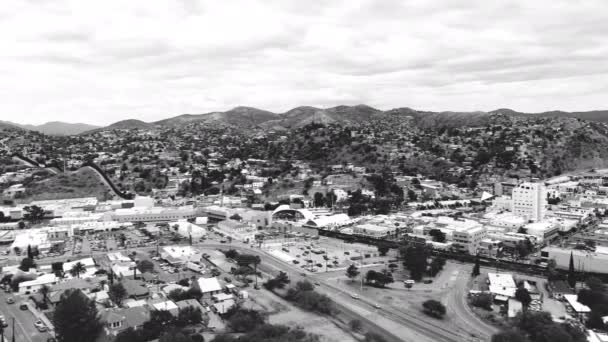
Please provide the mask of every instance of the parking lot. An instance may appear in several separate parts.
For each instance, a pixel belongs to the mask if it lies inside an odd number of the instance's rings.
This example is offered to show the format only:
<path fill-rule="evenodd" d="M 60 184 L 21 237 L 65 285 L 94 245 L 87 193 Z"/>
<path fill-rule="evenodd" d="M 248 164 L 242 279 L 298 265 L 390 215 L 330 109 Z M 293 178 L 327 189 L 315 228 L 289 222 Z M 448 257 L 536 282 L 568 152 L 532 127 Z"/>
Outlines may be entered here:
<path fill-rule="evenodd" d="M 341 240 L 323 237 L 316 239 L 294 239 L 281 243 L 266 245 L 265 249 L 278 258 L 284 261 L 297 265 L 302 268 L 314 272 L 320 272 L 336 270 L 340 270 L 354 263 L 360 265 L 364 265 L 389 262 L 390 256 L 381 257 L 376 247 L 362 244 L 354 244 L 346 243 Z"/>

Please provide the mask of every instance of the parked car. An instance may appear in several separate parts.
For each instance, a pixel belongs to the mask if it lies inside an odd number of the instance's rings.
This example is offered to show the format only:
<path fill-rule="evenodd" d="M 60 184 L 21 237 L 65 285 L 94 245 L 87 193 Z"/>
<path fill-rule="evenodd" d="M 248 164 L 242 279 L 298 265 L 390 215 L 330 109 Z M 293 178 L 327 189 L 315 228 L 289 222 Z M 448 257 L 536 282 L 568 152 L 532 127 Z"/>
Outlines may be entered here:
<path fill-rule="evenodd" d="M 14 304 L 15 302 L 14 298 L 12 297 L 8 297 L 6 300 L 7 303 L 10 304 Z"/>
<path fill-rule="evenodd" d="M 19 309 L 21 310 L 25 310 L 24 311 L 29 309 L 26 303 L 22 303 L 19 305 Z"/>
<path fill-rule="evenodd" d="M 47 329 L 47 328 L 42 321 L 38 320 L 34 322 L 34 326 L 41 332 L 45 332 Z"/>

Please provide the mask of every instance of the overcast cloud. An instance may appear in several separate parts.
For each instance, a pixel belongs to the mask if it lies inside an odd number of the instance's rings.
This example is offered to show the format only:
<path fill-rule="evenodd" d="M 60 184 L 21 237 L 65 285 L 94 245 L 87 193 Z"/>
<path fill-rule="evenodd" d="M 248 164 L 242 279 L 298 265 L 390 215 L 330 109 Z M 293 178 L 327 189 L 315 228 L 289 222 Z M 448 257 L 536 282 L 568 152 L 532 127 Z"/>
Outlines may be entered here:
<path fill-rule="evenodd" d="M 447 0 L 306 1 L 298 0 L 221 1 L 169 0 L 115 0 L 93 1 L 71 0 L 4 0 L 0 9 L 0 120 L 37 124 L 52 120 L 106 124 L 128 118 L 152 121 L 184 113 L 202 113 L 245 105 L 280 112 L 302 105 L 329 106 L 364 103 L 382 109 L 401 107 L 429 110 L 490 110 L 507 107 L 523 111 L 608 109 L 608 0 L 465 1 Z"/>

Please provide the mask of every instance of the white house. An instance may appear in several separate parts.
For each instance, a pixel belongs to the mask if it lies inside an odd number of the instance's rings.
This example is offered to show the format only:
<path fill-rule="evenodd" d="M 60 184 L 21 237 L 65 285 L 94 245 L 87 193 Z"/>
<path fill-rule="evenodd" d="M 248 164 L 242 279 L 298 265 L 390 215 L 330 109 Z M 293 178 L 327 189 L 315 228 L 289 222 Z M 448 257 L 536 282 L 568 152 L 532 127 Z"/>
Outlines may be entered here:
<path fill-rule="evenodd" d="M 19 295 L 27 295 L 38 292 L 41 287 L 45 286 L 51 286 L 57 284 L 58 279 L 54 273 L 45 274 L 33 280 L 22 282 L 19 285 Z"/>

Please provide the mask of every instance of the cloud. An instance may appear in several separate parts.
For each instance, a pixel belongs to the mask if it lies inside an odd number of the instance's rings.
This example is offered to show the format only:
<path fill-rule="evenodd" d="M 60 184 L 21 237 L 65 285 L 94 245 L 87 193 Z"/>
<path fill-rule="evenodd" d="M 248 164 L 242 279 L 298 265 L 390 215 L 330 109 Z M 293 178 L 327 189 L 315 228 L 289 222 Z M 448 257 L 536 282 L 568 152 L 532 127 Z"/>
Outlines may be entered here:
<path fill-rule="evenodd" d="M 529 112 L 557 109 L 568 110 L 603 109 L 608 81 L 608 64 L 603 61 L 608 52 L 608 4 L 603 0 L 576 2 L 564 0 L 512 1 L 344 0 L 340 1 L 254 0 L 245 2 L 233 0 L 149 0 L 84 2 L 79 0 L 35 1 L 10 0 L 0 8 L 0 96 L 4 105 L 0 119 L 39 124 L 49 120 L 81 121 L 102 124 L 129 118 L 152 121 L 183 113 L 201 113 L 245 105 L 281 112 L 300 105 L 328 106 L 364 103 L 383 109 L 405 106 L 426 110 L 492 110 L 503 106 Z"/>

